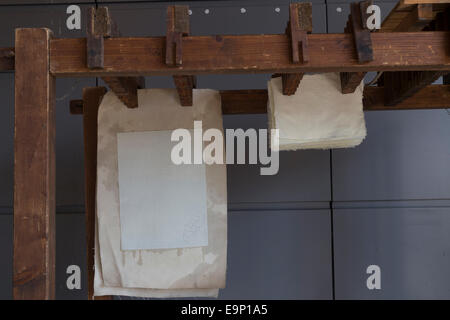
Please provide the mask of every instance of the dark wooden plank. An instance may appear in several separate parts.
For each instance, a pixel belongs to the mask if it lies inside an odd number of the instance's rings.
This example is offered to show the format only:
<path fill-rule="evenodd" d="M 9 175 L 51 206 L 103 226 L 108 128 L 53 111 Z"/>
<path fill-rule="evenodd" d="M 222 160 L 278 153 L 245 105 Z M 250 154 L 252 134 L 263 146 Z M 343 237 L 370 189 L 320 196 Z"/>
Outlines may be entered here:
<path fill-rule="evenodd" d="M 412 97 L 406 99 L 396 106 L 388 106 L 384 105 L 384 87 L 366 86 L 364 90 L 364 97 L 363 102 L 365 111 L 388 110 L 432 109 L 441 109 L 450 108 L 450 85 L 429 85 Z M 225 90 L 220 92 L 222 103 L 222 110 L 223 114 L 262 114 L 267 112 L 267 103 L 268 97 L 267 90 Z"/>
<path fill-rule="evenodd" d="M 14 65 L 15 55 L 14 48 L 0 48 L 0 71 L 9 71 L 14 70 Z"/>
<path fill-rule="evenodd" d="M 117 96 L 128 108 L 138 108 L 138 103 L 137 90 L 145 88 L 145 77 L 113 77 L 105 76 L 101 78 L 108 86 Z"/>
<path fill-rule="evenodd" d="M 179 95 L 180 103 L 183 106 L 192 106 L 193 102 L 193 90 L 196 86 L 196 80 L 195 76 L 186 76 L 181 75 L 177 76 L 173 76 L 173 77 L 178 94 Z"/>
<path fill-rule="evenodd" d="M 86 39 L 56 39 L 51 41 L 51 72 L 56 76 L 104 76 L 170 75 L 179 74 L 186 75 L 220 73 L 278 73 L 327 72 L 354 72 L 412 70 L 450 70 L 450 57 L 448 53 L 448 42 L 450 32 L 434 31 L 430 32 L 404 33 L 372 33 L 372 42 L 374 53 L 374 60 L 361 65 L 355 56 L 352 36 L 348 34 L 308 34 L 308 49 L 310 53 L 310 61 L 305 64 L 291 64 L 289 38 L 285 35 L 264 35 L 188 36 L 183 38 L 183 68 L 174 68 L 166 65 L 164 57 L 165 45 L 165 37 L 131 38 L 113 38 L 105 39 L 105 69 L 91 70 L 86 67 Z"/>
<path fill-rule="evenodd" d="M 393 106 L 409 97 L 413 96 L 418 91 L 437 80 L 447 72 L 431 71 L 407 71 L 405 72 L 386 72 L 383 74 L 383 78 L 385 90 L 385 105 Z"/>
<path fill-rule="evenodd" d="M 360 84 L 361 82 L 364 78 L 366 74 L 365 72 L 343 72 L 341 73 L 340 74 L 341 86 L 341 90 L 343 94 L 353 93 Z"/>
<path fill-rule="evenodd" d="M 15 86 L 14 189 L 14 247 L 13 270 L 13 299 L 54 299 L 55 295 L 55 117 L 54 99 L 55 84 L 54 77 L 49 74 L 49 41 L 51 37 L 51 31 L 47 29 L 16 29 L 15 48 Z"/>
<path fill-rule="evenodd" d="M 450 108 L 450 85 L 428 85 L 412 96 L 403 100 L 396 105 L 393 106 L 384 104 L 384 92 L 385 88 L 383 87 L 366 86 L 364 90 L 364 110 L 370 111 L 383 110 L 402 110 L 425 109 L 445 109 Z"/>
<path fill-rule="evenodd" d="M 293 74 L 282 74 L 282 87 L 283 95 L 294 95 L 297 90 L 297 89 L 304 74 L 302 73 L 295 73 Z"/>
<path fill-rule="evenodd" d="M 85 184 L 85 204 L 86 226 L 87 252 L 87 267 L 88 289 L 88 300 L 94 300 L 94 259 L 95 251 L 96 197 L 97 152 L 97 136 L 98 112 L 99 106 L 103 97 L 106 92 L 106 88 L 102 87 L 91 87 L 83 89 L 83 119 L 84 141 Z M 106 297 L 95 297 L 96 300 L 112 299 L 107 295 Z"/>

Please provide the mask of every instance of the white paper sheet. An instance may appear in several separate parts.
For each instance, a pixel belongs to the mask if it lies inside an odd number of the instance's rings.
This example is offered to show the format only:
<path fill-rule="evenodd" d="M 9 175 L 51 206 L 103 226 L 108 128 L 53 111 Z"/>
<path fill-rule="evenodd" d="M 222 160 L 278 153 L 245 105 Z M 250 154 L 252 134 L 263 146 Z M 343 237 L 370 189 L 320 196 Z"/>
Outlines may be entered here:
<path fill-rule="evenodd" d="M 117 133 L 118 143 L 118 162 L 120 207 L 121 241 L 122 250 L 162 249 L 208 246 L 207 210 L 205 164 L 184 164 L 176 165 L 171 160 L 171 151 L 176 142 L 171 141 L 172 130 L 164 131 L 128 132 L 121 132 Z"/>

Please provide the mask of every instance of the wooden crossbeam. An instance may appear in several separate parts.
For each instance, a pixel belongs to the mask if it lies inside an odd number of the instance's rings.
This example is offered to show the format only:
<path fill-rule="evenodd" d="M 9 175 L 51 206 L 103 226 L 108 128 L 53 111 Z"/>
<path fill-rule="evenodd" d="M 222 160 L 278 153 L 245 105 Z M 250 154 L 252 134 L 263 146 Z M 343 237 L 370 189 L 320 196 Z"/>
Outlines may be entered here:
<path fill-rule="evenodd" d="M 16 29 L 15 44 L 15 104 L 14 123 L 15 127 L 14 146 L 14 246 L 13 269 L 13 299 L 54 299 L 55 295 L 55 106 L 55 78 L 50 74 L 49 47 L 51 31 L 47 29 Z"/>
<path fill-rule="evenodd" d="M 437 80 L 442 76 L 447 74 L 447 71 L 408 71 L 404 72 L 387 72 L 383 74 L 383 81 L 386 88 L 385 93 L 385 104 L 392 106 L 413 95 L 424 87 Z M 420 31 L 437 17 L 440 20 L 433 24 L 435 28 L 445 28 L 448 30 L 449 11 L 442 12 L 437 15 L 433 12 L 433 8 L 431 4 L 418 4 L 404 19 L 395 30 L 404 31 Z"/>
<path fill-rule="evenodd" d="M 433 31 L 429 32 L 393 33 L 375 33 L 371 34 L 374 60 L 361 65 L 355 56 L 352 36 L 347 34 L 307 34 L 310 57 L 308 64 L 292 64 L 290 56 L 290 39 L 285 35 L 254 35 L 188 36 L 183 38 L 183 68 L 174 68 L 166 65 L 164 59 L 165 37 L 125 38 L 111 38 L 105 39 L 104 69 L 87 69 L 85 57 L 86 44 L 84 39 L 55 39 L 50 42 L 51 53 L 51 73 L 56 76 L 129 76 L 152 75 L 182 75 L 232 73 L 278 73 L 327 72 L 351 72 L 417 70 L 450 70 L 450 57 L 447 50 L 450 32 Z"/>
<path fill-rule="evenodd" d="M 121 36 L 117 26 L 117 25 L 111 17 L 107 7 L 100 7 L 98 8 L 89 8 L 89 14 L 86 45 L 87 49 L 87 66 L 91 69 L 104 69 L 104 39 Z M 145 87 L 145 77 L 123 77 L 105 76 L 101 78 L 108 86 L 127 107 L 132 108 L 138 107 L 137 90 Z"/>
<path fill-rule="evenodd" d="M 166 50 L 165 61 L 168 66 L 180 67 L 183 62 L 183 48 L 182 50 L 183 37 L 187 36 L 190 32 L 189 15 L 189 7 L 182 5 L 176 5 L 167 7 L 167 22 L 166 45 Z M 183 106 L 192 106 L 193 100 L 193 90 L 196 86 L 196 78 L 192 75 L 175 75 L 173 79 L 179 95 L 180 103 Z"/>
<path fill-rule="evenodd" d="M 395 106 L 386 106 L 384 103 L 384 87 L 366 86 L 364 92 L 363 106 L 365 111 L 386 110 L 434 109 L 443 109 L 450 108 L 450 82 L 445 85 L 429 85 L 412 97 L 405 100 Z M 262 114 L 267 112 L 267 107 L 268 95 L 267 90 L 262 89 L 260 90 L 226 90 L 220 91 L 223 114 Z M 74 100 L 70 102 L 70 110 L 71 114 L 83 114 L 83 100 Z"/>
<path fill-rule="evenodd" d="M 435 18 L 436 14 L 433 10 L 432 4 L 418 4 L 412 9 L 394 30 L 395 32 L 420 31 L 431 22 Z"/>
<path fill-rule="evenodd" d="M 383 79 L 385 90 L 385 105 L 390 106 L 394 106 L 405 99 L 412 96 L 418 91 L 437 80 L 446 73 L 445 72 L 433 71 L 408 71 L 406 72 L 385 72 L 383 75 Z"/>
<path fill-rule="evenodd" d="M 364 90 L 363 106 L 365 111 L 398 110 L 431 109 L 443 109 L 450 108 L 450 85 L 429 85 L 419 92 L 413 97 L 406 99 L 394 107 L 384 105 L 384 87 L 366 86 Z M 223 114 L 262 114 L 267 112 L 267 103 L 268 97 L 267 90 L 226 90 L 220 92 L 221 96 Z"/>

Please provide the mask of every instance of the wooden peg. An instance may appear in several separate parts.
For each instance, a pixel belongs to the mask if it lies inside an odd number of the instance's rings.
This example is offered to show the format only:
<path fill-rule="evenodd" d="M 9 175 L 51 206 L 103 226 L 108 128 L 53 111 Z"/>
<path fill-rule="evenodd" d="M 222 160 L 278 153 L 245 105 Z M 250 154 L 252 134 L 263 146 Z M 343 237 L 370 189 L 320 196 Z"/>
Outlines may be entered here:
<path fill-rule="evenodd" d="M 166 45 L 166 54 L 165 61 L 168 66 L 179 67 L 182 65 L 183 61 L 182 41 L 183 37 L 189 35 L 190 30 L 189 19 L 189 7 L 182 5 L 176 5 L 167 7 L 167 22 Z M 192 75 L 176 75 L 178 76 L 173 76 L 174 82 L 178 92 L 181 106 L 192 106 L 193 102 L 193 90 L 196 86 L 196 77 Z"/>
<path fill-rule="evenodd" d="M 368 62 L 373 60 L 373 54 L 371 36 L 370 31 L 367 25 L 367 21 L 369 17 L 367 13 L 367 9 L 372 3 L 372 1 L 364 1 L 357 3 L 351 3 L 351 10 L 344 32 L 353 34 L 354 44 L 358 59 L 360 63 Z M 367 72 L 340 72 L 341 86 L 341 90 L 343 94 L 353 93 L 364 78 Z"/>
<path fill-rule="evenodd" d="M 107 7 L 100 7 L 98 8 L 89 8 L 89 15 L 87 33 L 87 64 L 89 69 L 104 69 L 104 38 L 118 37 L 120 34 L 117 25 L 111 17 Z M 140 89 L 145 88 L 145 77 L 115 77 L 108 76 L 101 78 L 108 86 L 127 107 L 132 108 L 138 107 L 137 90 Z"/>
<path fill-rule="evenodd" d="M 291 45 L 291 57 L 292 63 L 306 63 L 309 61 L 308 42 L 307 34 L 312 32 L 312 3 L 291 3 L 289 9 L 289 21 L 286 30 L 286 34 L 289 36 Z M 280 74 L 275 76 L 282 76 L 282 86 L 284 95 L 294 95 L 304 74 L 302 73 L 290 73 L 288 74 Z"/>
<path fill-rule="evenodd" d="M 182 37 L 188 35 L 190 31 L 189 19 L 188 6 L 180 5 L 175 5 L 167 7 L 167 22 L 166 45 L 166 64 L 173 66 L 182 66 Z"/>
<path fill-rule="evenodd" d="M 291 3 L 290 5 L 289 16 L 290 18 L 286 32 L 290 38 L 291 42 L 291 58 L 293 63 L 305 63 L 309 61 L 308 45 L 308 41 L 307 34 L 312 32 L 312 4 L 308 2 L 309 3 Z"/>
<path fill-rule="evenodd" d="M 348 29 L 350 29 L 353 35 L 354 42 L 354 46 L 357 54 L 358 61 L 361 63 L 369 62 L 373 60 L 373 53 L 371 36 L 370 31 L 367 26 L 367 19 L 366 8 L 371 5 L 372 1 L 364 1 L 357 3 L 351 3 L 351 12 L 349 16 Z"/>

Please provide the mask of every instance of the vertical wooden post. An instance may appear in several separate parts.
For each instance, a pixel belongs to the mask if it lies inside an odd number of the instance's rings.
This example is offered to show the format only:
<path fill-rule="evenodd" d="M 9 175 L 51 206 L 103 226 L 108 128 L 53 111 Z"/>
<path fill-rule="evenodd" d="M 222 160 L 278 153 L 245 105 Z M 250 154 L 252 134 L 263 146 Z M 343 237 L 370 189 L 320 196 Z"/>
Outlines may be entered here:
<path fill-rule="evenodd" d="M 94 266 L 95 244 L 95 226 L 96 204 L 96 185 L 97 163 L 97 144 L 98 110 L 102 99 L 106 91 L 106 87 L 92 87 L 83 89 L 83 118 L 84 142 L 85 176 L 85 202 L 87 249 L 87 267 L 88 289 L 88 300 L 94 300 Z M 98 297 L 95 299 L 108 299 L 111 297 Z"/>
<path fill-rule="evenodd" d="M 15 106 L 14 175 L 14 241 L 13 276 L 13 299 L 54 299 L 55 295 L 55 125 L 54 100 L 55 82 L 53 77 L 49 72 L 49 41 L 51 37 L 51 31 L 47 29 L 17 29 L 15 36 Z"/>

